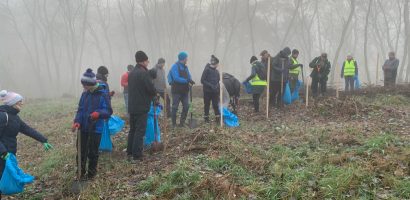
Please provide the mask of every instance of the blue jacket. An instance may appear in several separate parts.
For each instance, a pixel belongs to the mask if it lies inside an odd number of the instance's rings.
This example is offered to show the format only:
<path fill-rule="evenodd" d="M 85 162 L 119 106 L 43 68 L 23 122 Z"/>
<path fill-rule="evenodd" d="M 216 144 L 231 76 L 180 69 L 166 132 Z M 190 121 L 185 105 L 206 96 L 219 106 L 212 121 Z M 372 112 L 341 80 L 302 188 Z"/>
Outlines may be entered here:
<path fill-rule="evenodd" d="M 82 132 L 93 132 L 101 134 L 103 129 L 104 121 L 110 117 L 113 111 L 112 110 L 110 101 L 109 96 L 106 91 L 105 85 L 99 85 L 97 89 L 93 92 L 89 91 L 84 91 L 80 99 L 76 116 L 74 122 L 80 124 L 80 128 Z M 99 112 L 99 119 L 95 121 L 91 120 L 90 114 L 94 112 Z"/>
<path fill-rule="evenodd" d="M 182 84 L 188 84 L 191 79 L 191 75 L 187 66 L 182 63 L 178 61 L 179 62 L 174 63 L 171 68 L 170 73 L 172 77 L 173 82 L 179 83 Z M 179 71 L 186 71 L 188 75 L 188 78 L 185 78 L 180 75 Z"/>
<path fill-rule="evenodd" d="M 38 141 L 43 143 L 47 142 L 47 138 L 45 137 L 34 129 L 29 126 L 24 122 L 20 118 L 18 115 L 19 111 L 11 106 L 3 105 L 0 108 L 0 155 L 6 152 L 10 152 L 16 154 L 17 148 L 17 136 L 19 132 L 20 132 Z"/>

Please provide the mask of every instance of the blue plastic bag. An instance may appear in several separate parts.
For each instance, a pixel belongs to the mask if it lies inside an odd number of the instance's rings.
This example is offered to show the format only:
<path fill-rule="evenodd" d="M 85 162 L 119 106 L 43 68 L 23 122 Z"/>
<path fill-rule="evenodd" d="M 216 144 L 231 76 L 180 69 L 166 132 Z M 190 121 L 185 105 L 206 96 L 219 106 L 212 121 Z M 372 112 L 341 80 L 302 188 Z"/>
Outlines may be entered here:
<path fill-rule="evenodd" d="M 10 195 L 19 193 L 23 192 L 24 188 L 25 185 L 33 182 L 34 181 L 34 177 L 29 174 L 24 173 L 23 170 L 18 167 L 18 162 L 15 155 L 11 152 L 9 157 L 6 161 L 5 166 L 0 182 L 0 188 L 1 194 Z"/>
<path fill-rule="evenodd" d="M 237 116 L 231 112 L 230 112 L 228 108 L 224 107 L 223 108 L 223 119 L 226 126 L 231 127 L 238 127 L 239 125 L 239 121 Z"/>
<path fill-rule="evenodd" d="M 125 121 L 123 120 L 118 116 L 112 115 L 109 120 L 108 122 L 109 130 L 110 135 L 115 135 L 122 130 L 125 124 Z"/>
<path fill-rule="evenodd" d="M 300 96 L 299 98 L 299 90 L 301 86 L 301 84 L 302 84 L 300 80 L 298 80 L 296 84 L 295 88 L 292 94 L 291 95 L 291 101 L 293 102 L 299 100 Z"/>
<path fill-rule="evenodd" d="M 155 110 L 156 112 L 156 122 L 154 125 L 154 108 L 152 104 L 150 110 L 148 114 L 147 122 L 147 126 L 145 134 L 144 142 L 144 146 L 149 147 L 151 146 L 154 141 L 160 142 L 161 140 L 160 128 L 158 122 L 158 116 L 160 116 L 162 110 L 162 106 L 157 106 Z M 156 141 L 155 138 L 155 130 L 156 132 Z"/>
<path fill-rule="evenodd" d="M 284 104 L 288 105 L 292 103 L 292 99 L 289 83 L 289 81 L 287 81 L 285 87 L 283 96 L 283 100 Z"/>
<path fill-rule="evenodd" d="M 252 92 L 252 85 L 248 82 L 243 82 L 242 84 L 245 86 L 243 87 L 245 91 L 247 94 L 251 94 Z"/>
<path fill-rule="evenodd" d="M 357 75 L 353 78 L 355 78 L 355 89 L 360 89 L 361 85 L 360 81 Z"/>
<path fill-rule="evenodd" d="M 109 127 L 108 126 L 108 122 L 104 121 L 104 125 L 101 137 L 99 148 L 100 151 L 111 152 L 112 152 L 113 147 L 110 135 Z"/>

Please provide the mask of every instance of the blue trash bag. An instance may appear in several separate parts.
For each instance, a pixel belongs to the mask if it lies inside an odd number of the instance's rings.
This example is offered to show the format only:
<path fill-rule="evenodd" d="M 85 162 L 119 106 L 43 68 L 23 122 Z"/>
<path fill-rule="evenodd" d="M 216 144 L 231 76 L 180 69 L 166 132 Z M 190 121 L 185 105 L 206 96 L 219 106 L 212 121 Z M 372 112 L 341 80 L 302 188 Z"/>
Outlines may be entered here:
<path fill-rule="evenodd" d="M 224 107 L 223 108 L 223 119 L 226 126 L 231 127 L 238 127 L 239 125 L 239 121 L 237 116 L 231 112 L 230 112 L 228 108 Z"/>
<path fill-rule="evenodd" d="M 353 78 L 355 78 L 355 89 L 360 89 L 361 85 L 360 81 L 358 76 L 357 75 Z"/>
<path fill-rule="evenodd" d="M 301 86 L 301 84 L 302 84 L 300 80 L 298 80 L 296 84 L 295 88 L 292 94 L 291 95 L 291 101 L 293 102 L 299 100 L 300 96 L 299 98 L 299 90 Z"/>
<path fill-rule="evenodd" d="M 108 122 L 104 121 L 104 125 L 101 137 L 99 148 L 100 151 L 111 152 L 112 152 L 113 147 L 110 135 L 109 127 L 108 126 Z"/>
<path fill-rule="evenodd" d="M 162 110 L 162 106 L 157 106 L 156 109 L 156 121 L 155 126 L 157 127 L 154 127 L 154 108 L 152 104 L 151 105 L 150 110 L 148 114 L 147 124 L 146 129 L 144 141 L 144 146 L 149 147 L 151 146 L 154 141 L 160 142 L 161 141 L 160 126 L 159 128 L 158 120 Z M 155 130 L 156 131 L 156 135 L 157 137 L 155 141 Z"/>
<path fill-rule="evenodd" d="M 247 94 L 251 94 L 252 92 L 252 85 L 248 82 L 243 82 L 242 84 L 245 86 L 243 87 L 245 91 Z"/>
<path fill-rule="evenodd" d="M 112 115 L 109 120 L 108 122 L 109 130 L 110 135 L 115 135 L 122 130 L 126 122 L 119 117 L 120 116 Z"/>
<path fill-rule="evenodd" d="M 292 99 L 289 83 L 289 81 L 287 81 L 284 89 L 283 100 L 284 104 L 288 105 L 292 103 Z"/>
<path fill-rule="evenodd" d="M 0 182 L 0 188 L 1 194 L 10 195 L 19 193 L 23 192 L 24 188 L 25 185 L 33 182 L 34 181 L 34 177 L 29 174 L 24 173 L 23 170 L 18 167 L 18 162 L 15 155 L 11 152 L 9 157 L 6 161 L 5 166 Z"/>

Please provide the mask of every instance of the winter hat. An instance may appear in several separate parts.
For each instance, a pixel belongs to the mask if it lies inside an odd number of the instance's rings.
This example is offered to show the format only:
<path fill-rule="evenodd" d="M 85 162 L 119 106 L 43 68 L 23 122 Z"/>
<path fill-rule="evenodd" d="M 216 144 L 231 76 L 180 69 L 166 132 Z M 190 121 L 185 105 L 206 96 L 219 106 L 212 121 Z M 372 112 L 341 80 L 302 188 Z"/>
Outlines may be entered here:
<path fill-rule="evenodd" d="M 219 59 L 213 55 L 211 55 L 211 57 L 210 64 L 214 65 L 219 64 Z"/>
<path fill-rule="evenodd" d="M 158 64 L 162 64 L 165 63 L 165 59 L 163 58 L 159 58 L 158 60 Z"/>
<path fill-rule="evenodd" d="M 178 60 L 180 61 L 185 60 L 188 56 L 187 52 L 183 51 L 179 53 L 178 56 Z"/>
<path fill-rule="evenodd" d="M 105 75 L 109 74 L 107 67 L 103 66 L 100 66 L 97 70 L 97 74 Z"/>
<path fill-rule="evenodd" d="M 139 63 L 143 62 L 148 60 L 148 56 L 144 53 L 146 52 L 141 51 L 137 51 L 135 55 L 136 62 Z"/>
<path fill-rule="evenodd" d="M 18 102 L 23 100 L 23 97 L 19 94 L 13 92 L 9 92 L 5 90 L 2 90 L 0 93 L 0 99 L 3 103 L 4 104 L 9 106 L 13 106 L 14 105 Z"/>
<path fill-rule="evenodd" d="M 250 60 L 251 65 L 254 61 L 258 60 L 256 56 L 252 56 Z"/>
<path fill-rule="evenodd" d="M 128 71 L 132 71 L 134 68 L 134 66 L 132 65 L 128 65 L 127 68 Z"/>
<path fill-rule="evenodd" d="M 84 74 L 83 75 L 81 79 L 81 83 L 86 86 L 95 86 L 97 82 L 96 80 L 96 76 L 93 72 L 92 69 L 88 68 Z"/>

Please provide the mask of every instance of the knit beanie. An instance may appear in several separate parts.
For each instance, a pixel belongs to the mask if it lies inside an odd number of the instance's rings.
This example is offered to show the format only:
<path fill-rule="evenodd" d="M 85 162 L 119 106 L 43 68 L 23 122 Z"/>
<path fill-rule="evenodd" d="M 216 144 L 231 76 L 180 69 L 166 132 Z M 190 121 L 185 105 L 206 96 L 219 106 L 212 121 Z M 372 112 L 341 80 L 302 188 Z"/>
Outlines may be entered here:
<path fill-rule="evenodd" d="M 252 56 L 250 60 L 251 65 L 254 61 L 258 60 L 256 56 Z"/>
<path fill-rule="evenodd" d="M 3 103 L 4 104 L 9 106 L 13 106 L 14 105 L 18 102 L 23 100 L 23 97 L 21 95 L 14 92 L 9 92 L 5 90 L 1 90 L 3 91 L 0 91 L 0 99 Z"/>
<path fill-rule="evenodd" d="M 180 61 L 185 60 L 188 56 L 187 52 L 183 51 L 179 53 L 178 56 L 178 60 Z"/>
<path fill-rule="evenodd" d="M 135 55 L 136 62 L 139 63 L 143 62 L 148 60 L 148 57 L 145 52 L 141 51 L 137 51 Z"/>
<path fill-rule="evenodd" d="M 95 86 L 97 83 L 96 76 L 93 72 L 92 69 L 88 68 L 84 74 L 83 75 L 81 79 L 81 83 L 86 86 Z"/>
<path fill-rule="evenodd" d="M 219 59 L 213 55 L 211 55 L 211 57 L 210 64 L 214 65 L 219 64 Z"/>

